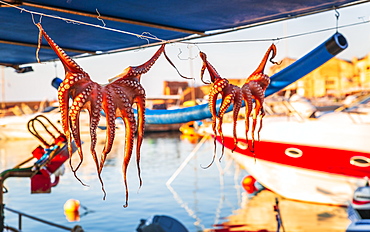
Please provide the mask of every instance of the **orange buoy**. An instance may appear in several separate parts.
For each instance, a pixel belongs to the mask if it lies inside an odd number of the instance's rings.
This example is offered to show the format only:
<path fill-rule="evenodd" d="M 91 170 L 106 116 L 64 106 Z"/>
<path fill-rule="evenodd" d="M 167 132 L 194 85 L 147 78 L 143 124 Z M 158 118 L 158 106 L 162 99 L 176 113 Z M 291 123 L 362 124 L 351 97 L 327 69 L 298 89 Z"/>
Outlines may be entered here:
<path fill-rule="evenodd" d="M 251 194 L 257 191 L 258 189 L 255 187 L 254 183 L 255 185 L 256 180 L 253 176 L 249 175 L 245 177 L 244 177 L 242 181 L 242 185 L 246 192 L 249 192 L 247 193 Z"/>
<path fill-rule="evenodd" d="M 66 201 L 64 205 L 64 211 L 70 211 L 74 212 L 78 211 L 80 206 L 80 202 L 78 200 L 72 199 L 70 199 Z"/>
<path fill-rule="evenodd" d="M 64 213 L 66 217 L 66 219 L 70 222 L 79 221 L 80 219 L 79 211 L 80 203 L 78 200 L 72 199 L 70 199 L 66 201 L 64 205 Z"/>

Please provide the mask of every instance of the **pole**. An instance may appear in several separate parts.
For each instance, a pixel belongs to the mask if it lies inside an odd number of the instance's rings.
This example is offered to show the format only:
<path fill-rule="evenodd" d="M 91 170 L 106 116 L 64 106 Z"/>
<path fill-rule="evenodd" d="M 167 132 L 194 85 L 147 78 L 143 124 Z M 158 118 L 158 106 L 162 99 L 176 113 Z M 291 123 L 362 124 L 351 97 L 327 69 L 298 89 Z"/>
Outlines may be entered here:
<path fill-rule="evenodd" d="M 2 109 L 5 109 L 5 75 L 4 66 L 1 66 L 1 82 L 2 90 L 1 88 L 2 96 L 2 105 L 1 103 Z"/>
<path fill-rule="evenodd" d="M 4 228 L 4 204 L 0 204 L 0 232 L 3 232 Z M 3 191 L 2 187 L 1 190 L 2 191 Z"/>
<path fill-rule="evenodd" d="M 173 181 L 183 169 L 187 164 L 193 157 L 206 140 L 210 137 L 209 136 L 208 134 L 204 136 L 203 137 L 201 140 L 193 150 L 183 162 L 179 167 L 168 180 L 166 183 L 167 186 L 171 185 L 171 184 Z"/>

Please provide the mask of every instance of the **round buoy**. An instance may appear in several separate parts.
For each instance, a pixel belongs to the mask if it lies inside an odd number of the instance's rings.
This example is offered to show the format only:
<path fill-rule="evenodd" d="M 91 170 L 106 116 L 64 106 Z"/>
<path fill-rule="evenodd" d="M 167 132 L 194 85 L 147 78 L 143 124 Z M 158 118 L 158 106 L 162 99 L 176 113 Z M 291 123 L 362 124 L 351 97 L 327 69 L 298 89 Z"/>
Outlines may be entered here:
<path fill-rule="evenodd" d="M 249 175 L 245 177 L 244 177 L 242 181 L 242 185 L 246 192 L 249 192 L 247 193 L 251 194 L 258 190 L 257 189 L 254 184 L 255 184 L 256 180 L 253 176 Z"/>
<path fill-rule="evenodd" d="M 73 211 L 78 211 L 80 206 L 80 202 L 78 200 L 72 199 L 70 199 L 66 201 L 64 205 L 64 211 L 70 211 L 75 212 Z"/>
<path fill-rule="evenodd" d="M 80 203 L 78 200 L 72 199 L 70 199 L 66 201 L 64 205 L 64 213 L 66 217 L 66 219 L 70 222 L 79 221 L 80 219 L 79 211 Z"/>

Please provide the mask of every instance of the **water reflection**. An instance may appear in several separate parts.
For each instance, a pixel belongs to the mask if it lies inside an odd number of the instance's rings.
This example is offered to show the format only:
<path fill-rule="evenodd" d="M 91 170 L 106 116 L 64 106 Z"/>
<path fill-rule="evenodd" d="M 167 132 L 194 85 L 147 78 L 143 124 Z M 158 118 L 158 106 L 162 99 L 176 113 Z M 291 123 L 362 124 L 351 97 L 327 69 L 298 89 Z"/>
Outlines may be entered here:
<path fill-rule="evenodd" d="M 135 231 L 141 219 L 145 219 L 155 215 L 167 215 L 175 218 L 185 225 L 189 231 L 236 231 L 265 229 L 276 232 L 275 214 L 273 210 L 276 195 L 268 191 L 262 191 L 255 197 L 249 199 L 245 194 L 240 184 L 247 173 L 237 165 L 226 154 L 223 158 L 221 163 L 217 161 L 208 169 L 200 168 L 209 164 L 213 155 L 213 141 L 209 140 L 204 142 L 169 187 L 165 184 L 181 164 L 197 146 L 197 142 L 181 139 L 179 133 L 165 133 L 163 134 L 146 134 L 142 147 L 141 165 L 143 185 L 140 189 L 136 166 L 136 162 L 131 162 L 128 169 L 129 199 L 129 208 L 123 208 L 125 190 L 122 179 L 122 165 L 124 150 L 124 136 L 117 136 L 112 151 L 108 156 L 102 175 L 107 193 L 107 198 L 104 202 L 100 183 L 97 177 L 95 165 L 89 151 L 89 138 L 85 138 L 83 146 L 85 156 L 83 164 L 77 174 L 89 187 L 82 186 L 76 179 L 71 171 L 68 163 L 65 164 L 65 174 L 61 177 L 59 185 L 52 189 L 52 194 L 30 194 L 30 182 L 28 178 L 10 178 L 6 180 L 5 184 L 9 192 L 3 195 L 6 206 L 32 215 L 47 220 L 73 228 L 77 223 L 86 231 Z M 282 217 L 286 231 L 344 231 L 348 223 L 344 208 L 293 202 L 279 198 Z M 36 140 L 24 141 L 8 141 L 0 143 L 0 169 L 4 170 L 12 167 L 31 156 L 31 151 L 40 144 Z M 69 222 L 64 214 L 63 205 L 69 199 L 78 199 L 85 208 L 80 213 L 80 220 L 76 222 Z M 54 231 L 52 228 L 33 221 L 23 219 L 23 231 Z M 17 215 L 5 211 L 5 220 L 8 225 L 16 226 L 18 222 Z M 75 167 L 78 163 L 79 157 L 75 154 L 71 161 Z M 97 151 L 101 151 L 105 145 L 101 141 L 97 146 Z M 211 229 L 215 224 L 220 225 L 215 229 Z M 82 213 L 86 211 L 93 212 L 86 214 Z"/>
<path fill-rule="evenodd" d="M 349 224 L 345 207 L 340 207 L 325 205 L 306 203 L 284 199 L 276 194 L 268 190 L 263 190 L 250 199 L 245 193 L 243 199 L 242 207 L 232 213 L 234 214 L 227 217 L 227 222 L 216 225 L 216 229 L 208 230 L 209 232 L 214 231 L 221 231 L 225 232 L 230 231 L 277 231 L 277 227 L 276 212 L 274 211 L 275 199 L 278 198 L 281 217 L 285 231 L 292 231 L 307 232 L 311 231 L 326 232 L 334 232 L 345 231 L 345 230 Z M 279 231 L 283 231 L 281 227 Z"/>
<path fill-rule="evenodd" d="M 129 199 L 129 207 L 124 210 L 123 206 L 125 193 L 122 175 L 122 165 L 124 149 L 124 138 L 117 135 L 112 151 L 108 156 L 102 175 L 108 199 L 102 201 L 103 194 L 100 183 L 97 177 L 95 165 L 89 151 L 89 137 L 83 139 L 84 161 L 77 174 L 89 187 L 82 186 L 72 173 L 68 163 L 65 164 L 65 173 L 61 178 L 59 184 L 52 190 L 51 194 L 30 194 L 30 178 L 10 178 L 5 181 L 5 185 L 10 191 L 4 195 L 4 202 L 7 207 L 21 211 L 46 220 L 72 227 L 79 223 L 86 231 L 134 231 L 142 218 L 148 218 L 156 214 L 174 217 L 184 224 L 191 231 L 200 231 L 204 228 L 209 228 L 216 223 L 222 222 L 224 217 L 230 214 L 240 203 L 234 183 L 239 183 L 244 174 L 235 176 L 237 166 L 225 157 L 222 162 L 214 165 L 207 169 L 200 168 L 210 162 L 213 154 L 213 142 L 205 142 L 171 184 L 172 190 L 166 187 L 166 182 L 196 146 L 197 144 L 187 140 L 182 140 L 179 133 L 164 134 L 146 134 L 142 148 L 141 165 L 143 185 L 139 190 L 139 182 L 137 173 L 136 162 L 131 162 L 128 169 Z M 2 141 L 0 148 L 0 166 L 1 170 L 10 168 L 31 156 L 32 150 L 40 144 L 36 140 L 25 141 Z M 63 205 L 68 199 L 78 199 L 91 213 L 80 217 L 79 222 L 69 222 L 64 214 Z M 52 229 L 39 223 L 24 219 L 22 231 L 52 231 Z M 17 215 L 5 211 L 5 224 L 16 226 L 18 222 Z M 75 168 L 79 161 L 78 155 L 74 154 L 71 162 Z M 97 144 L 97 151 L 101 151 L 105 145 L 101 142 Z M 135 160 L 135 155 L 131 158 Z M 189 215 L 189 210 L 193 212 Z"/>

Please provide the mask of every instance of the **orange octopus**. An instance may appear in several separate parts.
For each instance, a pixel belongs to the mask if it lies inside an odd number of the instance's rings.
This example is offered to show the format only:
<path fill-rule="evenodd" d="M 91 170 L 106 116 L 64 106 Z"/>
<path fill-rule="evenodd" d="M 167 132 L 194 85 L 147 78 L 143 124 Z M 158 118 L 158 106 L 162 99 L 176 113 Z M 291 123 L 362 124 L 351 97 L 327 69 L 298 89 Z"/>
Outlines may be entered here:
<path fill-rule="evenodd" d="M 236 124 L 238 116 L 242 103 L 244 95 L 239 87 L 229 83 L 227 79 L 223 78 L 219 75 L 215 69 L 207 60 L 206 54 L 200 51 L 200 56 L 203 61 L 203 65 L 201 69 L 201 80 L 205 83 L 207 83 L 203 81 L 204 70 L 207 69 L 210 75 L 213 85 L 210 90 L 209 95 L 209 107 L 212 117 L 212 128 L 215 135 L 214 142 L 214 153 L 213 158 L 211 162 L 207 167 L 208 168 L 213 162 L 215 158 L 216 152 L 216 135 L 219 134 L 222 140 L 222 155 L 224 152 L 224 138 L 222 130 L 222 124 L 224 115 L 231 104 L 233 102 L 233 122 L 234 120 L 233 129 L 234 141 L 236 145 L 236 141 L 237 138 L 236 133 Z M 222 102 L 217 115 L 216 102 L 217 98 L 220 93 L 222 96 Z"/>
<path fill-rule="evenodd" d="M 277 51 L 276 47 L 273 43 L 268 49 L 263 58 L 260 64 L 257 68 L 246 80 L 244 84 L 241 88 L 242 88 L 243 94 L 246 93 L 250 94 L 254 100 L 255 104 L 252 117 L 253 121 L 252 128 L 252 151 L 254 151 L 254 143 L 255 141 L 254 134 L 257 122 L 257 116 L 260 115 L 260 126 L 258 132 L 257 131 L 259 141 L 260 137 L 260 132 L 262 128 L 262 120 L 265 115 L 263 105 L 265 96 L 265 92 L 270 83 L 270 78 L 267 74 L 263 73 L 267 62 L 270 55 L 271 54 L 269 61 L 273 64 L 279 65 L 281 63 L 273 61 L 276 55 Z M 252 103 L 248 102 L 246 104 L 246 138 L 248 142 L 249 121 L 249 117 L 252 112 Z"/>
<path fill-rule="evenodd" d="M 127 68 L 120 74 L 111 80 L 109 84 L 101 85 L 91 80 L 88 74 L 73 60 L 49 37 L 40 24 L 36 24 L 40 31 L 39 40 L 39 47 L 43 36 L 60 59 L 65 69 L 65 78 L 58 88 L 58 98 L 61 110 L 62 126 L 68 141 L 70 154 L 71 158 L 72 138 L 73 138 L 77 147 L 80 161 L 74 170 L 71 164 L 72 171 L 78 180 L 83 184 L 81 180 L 77 177 L 76 173 L 83 161 L 83 155 L 81 145 L 79 122 L 79 115 L 82 109 L 87 109 L 90 116 L 90 128 L 91 142 L 90 151 L 95 162 L 99 179 L 101 183 L 105 200 L 106 194 L 101 176 L 101 173 L 108 154 L 111 151 L 115 135 L 115 121 L 116 117 L 121 117 L 125 125 L 125 146 L 123 166 L 123 173 L 124 183 L 126 190 L 126 200 L 124 207 L 128 207 L 128 198 L 127 167 L 131 158 L 134 144 L 134 137 L 137 132 L 136 155 L 136 160 L 138 171 L 138 175 L 141 187 L 142 183 L 140 172 L 140 150 L 143 140 L 145 117 L 145 91 L 140 82 L 141 75 L 149 71 L 152 66 L 162 53 L 170 63 L 170 64 L 176 68 L 167 56 L 164 49 L 166 44 L 161 45 L 158 51 L 146 62 L 139 66 L 131 66 Z M 104 111 L 108 127 L 107 128 L 105 145 L 99 162 L 95 149 L 97 141 L 97 129 L 101 114 L 101 110 Z M 138 117 L 137 124 L 132 105 L 136 103 Z M 68 106 L 70 97 L 72 98 L 72 105 Z"/>
<path fill-rule="evenodd" d="M 274 44 L 272 44 L 267 51 L 260 64 L 256 70 L 247 78 L 245 83 L 241 88 L 230 83 L 226 78 L 222 78 L 208 61 L 206 55 L 202 52 L 200 52 L 200 56 L 203 61 L 203 65 L 201 69 L 201 79 L 204 83 L 203 78 L 204 72 L 207 68 L 211 78 L 212 86 L 209 93 L 209 107 L 212 117 L 212 128 L 215 135 L 214 143 L 215 147 L 214 155 L 211 164 L 213 163 L 215 157 L 216 145 L 216 137 L 218 133 L 222 141 L 222 156 L 224 152 L 224 138 L 222 130 L 222 125 L 224 114 L 233 102 L 233 132 L 234 146 L 233 150 L 235 150 L 237 143 L 237 139 L 236 128 L 239 111 L 242 106 L 243 100 L 245 101 L 245 111 L 246 119 L 245 123 L 246 129 L 246 138 L 248 142 L 249 122 L 249 117 L 253 112 L 252 119 L 253 117 L 252 132 L 252 152 L 254 152 L 254 144 L 255 140 L 254 135 L 257 122 L 257 116 L 260 115 L 260 127 L 258 131 L 258 140 L 262 125 L 262 119 L 265 114 L 263 106 L 265 91 L 271 81 L 268 75 L 264 74 L 264 69 L 271 52 L 273 54 L 269 61 L 275 64 L 279 64 L 272 60 L 276 55 L 276 48 Z M 222 97 L 221 105 L 217 113 L 216 101 L 220 93 Z M 254 110 L 253 107 L 253 98 L 255 102 Z"/>

